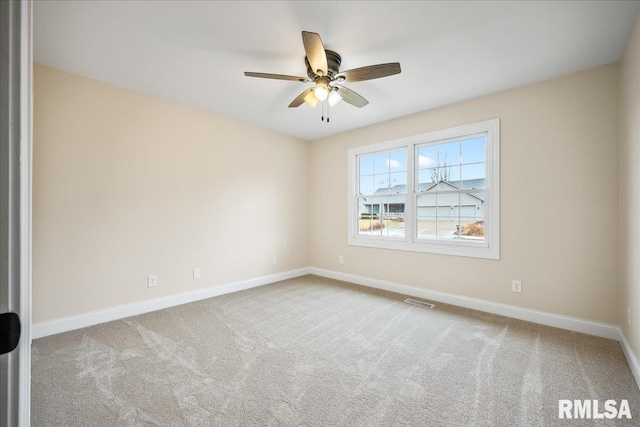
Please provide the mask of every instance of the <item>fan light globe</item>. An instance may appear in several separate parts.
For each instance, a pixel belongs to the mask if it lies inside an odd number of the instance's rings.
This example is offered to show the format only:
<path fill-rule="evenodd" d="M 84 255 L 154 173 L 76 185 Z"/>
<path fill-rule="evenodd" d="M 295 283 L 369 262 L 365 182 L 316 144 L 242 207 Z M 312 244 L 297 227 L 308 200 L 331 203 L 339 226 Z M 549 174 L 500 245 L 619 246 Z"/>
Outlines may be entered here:
<path fill-rule="evenodd" d="M 342 100 L 342 98 L 339 93 L 335 90 L 333 90 L 329 93 L 328 97 L 328 101 L 331 107 L 335 106 L 338 102 Z"/>
<path fill-rule="evenodd" d="M 328 96 L 329 93 L 326 87 L 322 85 L 317 85 L 314 90 L 314 94 L 316 98 L 320 101 L 324 101 Z"/>
<path fill-rule="evenodd" d="M 312 107 L 313 107 L 314 109 L 318 102 L 318 100 L 315 96 L 313 91 L 311 91 L 304 97 L 304 101 Z"/>

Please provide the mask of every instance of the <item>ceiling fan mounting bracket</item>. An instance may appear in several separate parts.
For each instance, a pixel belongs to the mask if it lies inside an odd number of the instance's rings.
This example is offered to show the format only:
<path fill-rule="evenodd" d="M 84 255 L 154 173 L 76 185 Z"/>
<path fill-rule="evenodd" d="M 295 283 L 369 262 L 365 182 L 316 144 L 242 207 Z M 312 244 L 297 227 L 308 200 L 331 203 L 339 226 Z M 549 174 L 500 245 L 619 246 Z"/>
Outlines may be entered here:
<path fill-rule="evenodd" d="M 333 51 L 329 50 L 325 50 L 327 61 L 328 71 L 327 76 L 330 80 L 334 80 L 336 75 L 338 74 L 341 63 L 341 56 L 337 53 Z M 307 57 L 305 55 L 305 62 L 307 69 L 307 74 L 313 81 L 320 75 L 315 71 L 312 68 Z"/>

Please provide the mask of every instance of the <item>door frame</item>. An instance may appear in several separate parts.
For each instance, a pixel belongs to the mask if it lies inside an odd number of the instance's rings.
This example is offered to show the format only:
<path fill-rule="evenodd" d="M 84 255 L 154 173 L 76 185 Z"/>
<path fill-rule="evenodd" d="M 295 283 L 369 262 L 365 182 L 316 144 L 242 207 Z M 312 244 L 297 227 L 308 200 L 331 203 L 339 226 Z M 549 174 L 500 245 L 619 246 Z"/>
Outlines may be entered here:
<path fill-rule="evenodd" d="M 20 177 L 20 211 L 21 237 L 20 246 L 21 250 L 20 275 L 20 303 L 22 330 L 20 349 L 19 398 L 19 425 L 29 427 L 31 418 L 31 371 L 32 279 L 32 203 L 33 127 L 33 0 L 21 0 L 21 32 L 20 36 L 21 46 L 21 82 L 20 87 L 21 107 L 21 119 L 20 123 L 21 131 L 20 152 L 21 156 Z"/>
<path fill-rule="evenodd" d="M 3 415 L 0 424 L 30 426 L 31 344 L 32 222 L 32 74 L 33 67 L 32 56 L 32 0 L 12 0 L 3 4 L 3 31 L 2 44 L 4 77 L 2 83 L 2 137 L 3 151 L 6 157 L 2 159 L 3 175 L 2 185 L 6 212 L 3 216 L 3 256 L 7 269 L 3 274 L 7 287 L 3 292 L 5 298 L 1 309 L 19 314 L 21 325 L 21 334 L 17 348 L 7 354 L 2 362 L 6 375 L 2 383 L 2 401 Z"/>

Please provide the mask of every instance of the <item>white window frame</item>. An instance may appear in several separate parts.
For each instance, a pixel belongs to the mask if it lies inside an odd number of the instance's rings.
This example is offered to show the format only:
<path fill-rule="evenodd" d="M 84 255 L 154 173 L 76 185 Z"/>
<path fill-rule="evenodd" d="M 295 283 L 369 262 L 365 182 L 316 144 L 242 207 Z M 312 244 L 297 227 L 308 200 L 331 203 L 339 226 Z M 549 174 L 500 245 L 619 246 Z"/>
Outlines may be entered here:
<path fill-rule="evenodd" d="M 398 139 L 348 149 L 348 245 L 461 256 L 500 260 L 500 119 L 494 119 Z M 485 198 L 485 238 L 484 242 L 417 239 L 415 202 L 418 197 L 415 168 L 415 156 L 417 148 L 429 144 L 441 143 L 446 140 L 457 139 L 483 133 L 486 137 L 486 189 L 482 190 Z M 407 150 L 407 187 L 405 209 L 405 238 L 361 235 L 358 234 L 358 160 L 359 156 L 375 154 L 404 148 Z"/>

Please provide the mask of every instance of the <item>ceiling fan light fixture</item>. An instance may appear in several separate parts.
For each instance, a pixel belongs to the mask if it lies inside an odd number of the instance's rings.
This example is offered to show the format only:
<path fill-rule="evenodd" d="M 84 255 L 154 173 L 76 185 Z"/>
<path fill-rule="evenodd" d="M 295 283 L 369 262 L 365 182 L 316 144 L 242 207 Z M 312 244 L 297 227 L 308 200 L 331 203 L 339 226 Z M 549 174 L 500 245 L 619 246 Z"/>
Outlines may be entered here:
<path fill-rule="evenodd" d="M 401 73 L 401 68 L 399 62 L 371 65 L 340 72 L 340 66 L 342 62 L 342 58 L 337 52 L 325 49 L 319 34 L 302 30 L 302 39 L 306 55 L 304 59 L 308 77 L 302 77 L 270 73 L 244 72 L 245 76 L 279 80 L 296 81 L 304 83 L 315 83 L 315 87 L 309 87 L 301 93 L 289 104 L 288 108 L 296 108 L 305 103 L 315 108 L 318 103 L 327 100 L 332 107 L 342 100 L 360 109 L 370 103 L 362 96 L 350 89 L 339 84 L 346 81 L 350 82 L 356 82 L 377 79 Z"/>
<path fill-rule="evenodd" d="M 333 90 L 329 93 L 328 97 L 328 101 L 330 106 L 332 107 L 342 100 L 342 98 L 338 92 L 339 91 Z"/>
<path fill-rule="evenodd" d="M 310 91 L 304 98 L 304 102 L 305 102 L 311 106 L 311 108 L 312 106 L 314 109 L 318 102 L 318 100 L 314 94 L 314 91 Z"/>
<path fill-rule="evenodd" d="M 328 97 L 329 93 L 328 89 L 326 85 L 320 82 L 319 82 L 314 89 L 313 93 L 314 93 L 315 97 L 320 101 L 324 101 Z"/>

